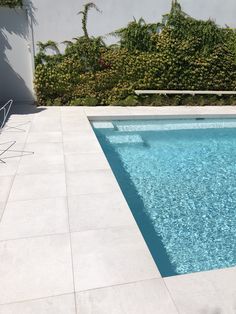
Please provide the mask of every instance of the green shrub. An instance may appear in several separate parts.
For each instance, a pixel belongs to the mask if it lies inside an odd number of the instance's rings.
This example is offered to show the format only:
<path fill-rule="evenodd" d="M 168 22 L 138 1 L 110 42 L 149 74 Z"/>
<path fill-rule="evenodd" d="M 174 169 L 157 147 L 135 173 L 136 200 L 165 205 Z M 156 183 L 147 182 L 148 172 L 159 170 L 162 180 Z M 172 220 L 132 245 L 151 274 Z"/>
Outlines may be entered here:
<path fill-rule="evenodd" d="M 176 106 L 180 105 L 185 106 L 197 106 L 195 105 L 202 106 L 209 105 L 213 106 L 228 105 L 236 105 L 236 96 L 232 96 L 224 95 L 222 96 L 208 95 L 157 95 L 151 95 L 147 96 L 143 96 L 139 98 L 139 103 L 140 103 L 145 106 L 145 105 L 154 106 Z"/>
<path fill-rule="evenodd" d="M 135 50 L 144 51 L 152 51 L 154 47 L 152 39 L 154 34 L 156 34 L 158 27 L 161 23 L 147 24 L 143 18 L 141 18 L 137 21 L 136 19 L 128 24 L 128 26 L 124 28 L 122 28 L 110 34 L 112 35 L 119 38 L 120 40 L 120 44 L 121 48 L 124 48 L 129 50 L 130 51 L 137 51 Z"/>
<path fill-rule="evenodd" d="M 71 100 L 70 105 L 71 106 L 95 106 L 99 105 L 99 103 L 97 99 L 98 98 L 92 97 L 83 97 L 85 98 L 80 97 L 82 98 L 77 98 L 73 100 Z"/>
<path fill-rule="evenodd" d="M 11 8 L 18 7 L 22 7 L 23 5 L 23 0 L 0 0 L 0 7 L 3 6 L 9 7 Z"/>
<path fill-rule="evenodd" d="M 100 37 L 96 38 L 79 37 L 81 38 L 75 38 L 75 42 L 67 42 L 67 46 L 65 50 L 65 57 L 74 61 L 79 61 L 81 65 L 81 70 L 84 72 L 95 72 L 102 69 L 102 66 L 100 62 L 101 60 L 101 54 L 103 49 L 105 49 L 104 43 Z"/>
<path fill-rule="evenodd" d="M 166 16 L 168 21 L 154 24 L 146 24 L 143 20 L 131 22 L 128 27 L 118 31 L 120 38 L 120 46 L 106 47 L 101 38 L 90 38 L 85 30 L 84 36 L 66 42 L 67 46 L 64 54 L 59 54 L 55 56 L 48 56 L 41 50 L 37 57 L 37 65 L 35 73 L 35 90 L 40 104 L 53 104 L 54 100 L 59 98 L 62 104 L 94 106 L 99 105 L 115 105 L 132 106 L 140 104 L 157 106 L 170 105 L 184 105 L 235 104 L 235 98 L 231 97 L 185 96 L 161 96 L 156 95 L 145 97 L 134 97 L 135 89 L 212 90 L 236 90 L 236 31 L 228 28 L 221 28 L 211 21 L 199 21 L 190 17 L 183 12 L 179 4 L 175 2 L 170 13 Z M 155 32 L 157 26 L 159 31 Z"/>
<path fill-rule="evenodd" d="M 115 101 L 110 105 L 119 106 L 136 106 L 140 104 L 140 102 L 137 96 L 131 95 L 129 95 L 129 96 L 122 100 L 116 101 Z"/>

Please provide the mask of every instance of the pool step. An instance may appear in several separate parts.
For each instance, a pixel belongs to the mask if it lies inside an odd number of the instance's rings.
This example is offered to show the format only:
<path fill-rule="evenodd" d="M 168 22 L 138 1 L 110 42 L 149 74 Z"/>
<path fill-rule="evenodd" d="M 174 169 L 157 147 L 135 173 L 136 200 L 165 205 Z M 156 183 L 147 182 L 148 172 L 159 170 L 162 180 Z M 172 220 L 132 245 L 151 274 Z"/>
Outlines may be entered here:
<path fill-rule="evenodd" d="M 96 121 L 97 122 L 92 122 L 92 126 L 96 129 L 114 129 L 114 126 L 112 122 L 108 122 Z"/>
<path fill-rule="evenodd" d="M 114 135 L 106 136 L 107 140 L 112 144 L 144 144 L 144 142 L 141 136 L 139 135 L 128 135 L 116 134 L 118 135 Z"/>
<path fill-rule="evenodd" d="M 137 125 L 133 124 L 116 125 L 116 129 L 120 132 L 132 132 L 153 131 L 160 131 L 181 130 L 202 129 L 228 128 L 235 128 L 236 126 L 236 121 L 228 122 L 207 122 L 201 121 L 203 122 L 182 123 L 169 123 L 163 124 L 165 123 L 157 124 L 141 124 Z"/>

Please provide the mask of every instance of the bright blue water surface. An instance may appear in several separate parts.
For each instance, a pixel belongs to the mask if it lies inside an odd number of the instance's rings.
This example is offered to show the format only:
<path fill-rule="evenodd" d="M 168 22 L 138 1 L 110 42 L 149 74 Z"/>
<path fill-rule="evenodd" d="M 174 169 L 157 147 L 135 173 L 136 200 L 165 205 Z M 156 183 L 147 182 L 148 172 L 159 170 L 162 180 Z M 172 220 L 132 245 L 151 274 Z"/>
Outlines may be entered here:
<path fill-rule="evenodd" d="M 93 122 L 93 127 L 110 164 L 149 248 L 162 276 L 169 276 L 228 267 L 236 265 L 236 119 L 218 120 L 142 120 L 102 122 Z"/>

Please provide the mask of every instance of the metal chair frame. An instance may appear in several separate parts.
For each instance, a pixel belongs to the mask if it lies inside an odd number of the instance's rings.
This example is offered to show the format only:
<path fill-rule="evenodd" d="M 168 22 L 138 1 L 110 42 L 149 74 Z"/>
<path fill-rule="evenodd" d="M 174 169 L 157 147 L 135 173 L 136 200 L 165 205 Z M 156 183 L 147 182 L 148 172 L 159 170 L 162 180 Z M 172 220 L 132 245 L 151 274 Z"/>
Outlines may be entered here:
<path fill-rule="evenodd" d="M 0 112 L 3 112 L 3 119 L 0 125 L 0 135 L 2 134 L 3 128 L 5 124 L 9 113 L 12 105 L 13 104 L 13 100 L 11 99 L 0 108 Z M 6 149 L 1 150 L 0 157 L 0 161 L 1 163 L 5 163 L 5 162 L 2 158 L 1 160 L 1 156 L 7 152 L 16 142 L 17 141 L 12 141 L 10 142 L 4 143 L 0 143 L 0 145 L 10 144 L 5 148 Z"/>
<path fill-rule="evenodd" d="M 0 143 L 0 145 L 6 145 L 6 146 L 2 151 L 0 148 L 0 163 L 6 163 L 1 156 L 2 156 L 7 152 L 16 152 L 22 154 L 20 155 L 21 157 L 23 153 L 26 153 L 26 155 L 33 154 L 35 154 L 33 152 L 23 151 L 11 150 L 12 146 L 16 145 L 16 141 L 9 141 L 11 142 Z M 0 113 L 3 112 L 3 119 L 1 123 L 0 121 L 0 134 L 1 136 L 4 126 L 6 127 L 6 122 L 13 103 L 13 100 L 11 99 L 1 107 L 0 108 Z M 24 132 L 26 131 L 21 129 L 18 127 L 21 126 L 28 123 L 29 122 L 25 123 L 22 123 L 16 126 L 7 126 L 7 128 L 12 129 L 13 129 Z M 13 156 L 11 157 L 5 157 L 4 159 L 14 158 L 19 156 Z"/>
<path fill-rule="evenodd" d="M 12 105 L 13 104 L 13 100 L 11 99 L 0 108 L 0 113 L 2 110 L 3 114 L 3 120 L 1 124 L 0 125 L 0 134 L 1 134 L 6 121 Z"/>

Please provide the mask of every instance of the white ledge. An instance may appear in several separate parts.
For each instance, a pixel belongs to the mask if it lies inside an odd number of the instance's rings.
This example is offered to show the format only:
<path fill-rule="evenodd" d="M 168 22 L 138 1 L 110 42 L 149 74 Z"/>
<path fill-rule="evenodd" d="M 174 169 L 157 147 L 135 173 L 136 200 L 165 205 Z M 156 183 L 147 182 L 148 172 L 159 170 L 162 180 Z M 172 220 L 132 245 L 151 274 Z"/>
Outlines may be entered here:
<path fill-rule="evenodd" d="M 174 94 L 179 94 L 200 95 L 220 95 L 218 96 L 225 95 L 236 95 L 236 91 L 202 91 L 184 90 L 137 90 L 136 89 L 135 94 L 140 95 L 157 94 L 161 95 Z"/>

